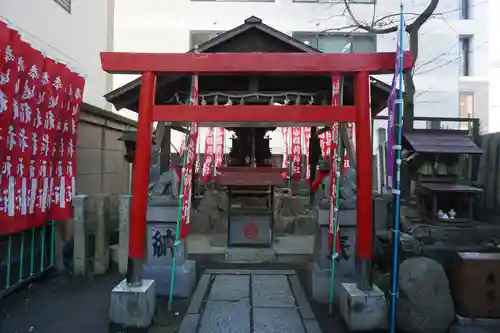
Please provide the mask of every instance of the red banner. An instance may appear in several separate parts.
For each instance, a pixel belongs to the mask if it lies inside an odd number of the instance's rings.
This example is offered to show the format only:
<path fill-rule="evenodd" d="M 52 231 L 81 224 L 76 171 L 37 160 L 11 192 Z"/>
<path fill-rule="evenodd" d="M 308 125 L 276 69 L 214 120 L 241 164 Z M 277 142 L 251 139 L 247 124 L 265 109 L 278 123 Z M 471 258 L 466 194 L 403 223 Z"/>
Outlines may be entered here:
<path fill-rule="evenodd" d="M 6 140 L 0 140 L 0 160 L 1 166 L 0 189 L 0 235 L 16 232 L 41 225 L 52 219 L 65 220 L 72 218 L 72 201 L 75 190 L 74 166 L 76 162 L 74 151 L 77 134 L 77 128 L 84 85 L 84 79 L 72 72 L 65 66 L 45 57 L 39 52 L 21 40 L 18 33 L 0 24 L 0 115 L 0 137 Z"/>
<path fill-rule="evenodd" d="M 215 166 L 216 170 L 224 164 L 225 146 L 225 128 L 219 126 L 218 130 L 216 143 L 215 150 Z M 220 172 L 217 172 L 217 176 L 219 176 Z"/>
<path fill-rule="evenodd" d="M 304 137 L 304 141 L 306 160 L 306 179 L 309 180 L 311 175 L 311 172 L 309 164 L 309 149 L 310 145 L 311 129 L 310 127 L 303 127 Z"/>
<path fill-rule="evenodd" d="M 338 122 L 331 125 L 332 130 L 329 132 L 331 137 L 329 154 L 330 158 L 330 206 L 329 229 L 329 243 L 330 249 L 333 249 L 333 243 L 335 233 L 336 235 L 336 254 L 340 254 L 340 239 L 338 231 L 338 222 L 336 230 L 334 225 L 335 220 L 338 215 L 338 212 L 336 204 L 336 191 L 339 171 L 338 167 L 339 163 L 338 159 L 339 129 L 340 131 Z M 332 105 L 340 105 L 340 76 L 332 76 Z"/>
<path fill-rule="evenodd" d="M 292 154 L 291 156 L 292 160 L 292 170 L 291 175 L 292 179 L 299 180 L 302 178 L 302 156 L 301 127 L 292 127 L 292 142 L 291 146 Z"/>
<path fill-rule="evenodd" d="M 284 150 L 282 168 L 289 170 L 288 169 L 288 165 L 289 163 L 288 158 L 290 153 L 289 136 L 289 128 L 287 127 L 281 127 L 281 132 L 283 139 L 285 151 Z M 287 177 L 287 173 L 283 173 L 281 177 L 286 178 Z"/>
<path fill-rule="evenodd" d="M 192 190 L 193 168 L 195 163 L 198 137 L 199 133 L 198 124 L 191 121 L 190 126 L 190 130 L 187 141 L 186 150 L 186 158 L 182 173 L 183 177 L 183 181 L 181 184 L 182 191 L 181 204 L 181 209 L 180 226 L 181 230 L 180 235 L 180 239 L 184 239 L 189 235 L 190 227 L 190 218 L 191 202 Z M 191 105 L 198 105 L 198 75 L 193 75 L 192 98 Z"/>
<path fill-rule="evenodd" d="M 212 127 L 209 127 L 205 139 L 204 161 L 203 165 L 202 178 L 203 183 L 207 183 L 211 180 L 213 175 L 214 159 L 214 131 Z"/>

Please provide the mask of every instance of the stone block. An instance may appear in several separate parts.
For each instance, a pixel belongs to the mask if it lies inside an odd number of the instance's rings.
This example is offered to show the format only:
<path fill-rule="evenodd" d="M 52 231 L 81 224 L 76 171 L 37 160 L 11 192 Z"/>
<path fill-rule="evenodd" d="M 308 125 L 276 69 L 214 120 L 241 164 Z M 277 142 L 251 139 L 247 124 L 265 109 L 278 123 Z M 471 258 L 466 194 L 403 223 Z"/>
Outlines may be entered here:
<path fill-rule="evenodd" d="M 89 227 L 87 221 L 87 216 L 89 209 L 89 197 L 86 195 L 78 195 L 73 198 L 73 206 L 74 210 L 73 217 L 74 243 L 73 260 L 73 273 L 76 275 L 84 275 L 88 273 L 89 267 L 89 256 L 88 231 Z"/>
<path fill-rule="evenodd" d="M 363 331 L 379 329 L 383 329 L 387 327 L 387 308 L 385 296 L 383 292 L 378 287 L 374 285 L 372 291 L 362 291 L 358 289 L 355 283 L 342 283 L 342 286 L 340 290 L 340 312 L 346 324 L 350 331 Z"/>
<path fill-rule="evenodd" d="M 94 263 L 94 274 L 104 274 L 109 268 L 110 260 L 109 231 L 110 211 L 110 199 L 108 195 L 98 195 L 92 197 L 92 203 L 95 219 L 95 228 Z"/>
<path fill-rule="evenodd" d="M 294 226 L 293 230 L 294 234 L 301 235 L 310 235 L 314 234 L 316 225 L 312 215 L 300 215 L 295 218 L 294 222 Z"/>
<path fill-rule="evenodd" d="M 121 195 L 119 203 L 119 235 L 118 258 L 118 269 L 121 274 L 126 274 L 128 262 L 129 238 L 130 215 L 131 201 L 132 195 Z"/>
<path fill-rule="evenodd" d="M 115 325 L 125 328 L 137 328 L 142 329 L 147 328 L 152 324 L 152 320 L 155 312 L 156 305 L 155 280 L 143 280 L 142 286 L 138 287 L 132 287 L 128 286 L 126 280 L 122 280 L 111 292 L 110 305 L 110 322 Z"/>
<path fill-rule="evenodd" d="M 196 265 L 194 261 L 189 260 L 185 260 L 182 265 L 177 265 L 175 271 L 175 277 L 173 293 L 173 297 L 182 297 L 180 298 L 190 297 L 195 287 L 196 281 Z M 170 293 L 170 285 L 172 273 L 172 265 L 160 266 L 148 266 L 144 265 L 143 271 L 143 275 L 145 278 L 154 279 L 156 284 L 155 290 L 157 295 L 164 296 L 168 296 Z"/>

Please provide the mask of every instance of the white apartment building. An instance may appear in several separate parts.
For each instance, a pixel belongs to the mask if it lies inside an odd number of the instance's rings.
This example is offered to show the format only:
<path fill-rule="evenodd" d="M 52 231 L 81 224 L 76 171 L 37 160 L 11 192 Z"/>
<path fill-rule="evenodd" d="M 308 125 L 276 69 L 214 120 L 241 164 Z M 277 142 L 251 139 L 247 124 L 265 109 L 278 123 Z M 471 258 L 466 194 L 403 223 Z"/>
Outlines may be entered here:
<path fill-rule="evenodd" d="M 6 22 L 14 29 L 18 30 L 24 40 L 53 59 L 66 63 L 68 67 L 84 76 L 86 80 L 84 95 L 84 101 L 97 107 L 111 109 L 111 105 L 104 100 L 103 95 L 113 88 L 111 75 L 104 73 L 101 68 L 99 52 L 104 51 L 111 51 L 113 47 L 114 13 L 114 0 L 0 0 L 0 19 Z"/>
<path fill-rule="evenodd" d="M 253 15 L 262 19 L 263 23 L 299 39 L 325 52 L 341 52 L 349 42 L 349 52 L 394 52 L 396 48 L 396 33 L 372 35 L 359 30 L 353 31 L 351 18 L 346 15 L 344 2 L 337 0 L 219 0 L 120 0 L 115 7 L 115 51 L 160 52 L 186 52 L 193 47 L 223 32 L 242 24 L 245 19 Z M 415 116 L 468 117 L 481 117 L 484 130 L 488 130 L 489 117 L 488 76 L 489 65 L 488 44 L 488 28 L 489 0 L 441 0 L 435 14 L 421 29 L 418 60 L 415 69 L 415 82 L 417 91 Z M 393 23 L 399 20 L 394 14 L 399 12 L 399 0 L 350 0 L 350 6 L 357 21 L 366 22 L 387 16 Z M 422 13 L 430 0 L 405 0 L 405 13 Z M 131 77 L 117 76 L 114 83 L 115 89 L 129 81 Z M 390 82 L 391 76 L 378 77 L 386 82 Z M 422 128 L 426 124 L 415 125 Z M 272 138 L 279 140 L 279 135 Z M 407 19 L 413 16 L 408 14 Z"/>

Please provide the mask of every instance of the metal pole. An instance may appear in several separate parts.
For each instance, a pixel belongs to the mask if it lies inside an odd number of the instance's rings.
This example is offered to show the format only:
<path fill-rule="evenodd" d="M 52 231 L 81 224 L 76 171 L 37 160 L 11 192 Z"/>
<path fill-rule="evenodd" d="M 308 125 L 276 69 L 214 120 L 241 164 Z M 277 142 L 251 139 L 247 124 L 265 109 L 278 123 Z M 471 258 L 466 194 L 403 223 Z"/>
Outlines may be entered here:
<path fill-rule="evenodd" d="M 142 285 L 142 266 L 145 255 L 146 216 L 147 210 L 149 173 L 152 139 L 152 118 L 154 106 L 156 79 L 155 73 L 150 72 L 146 72 L 142 74 L 139 107 L 139 113 L 137 135 L 137 147 L 135 155 L 133 174 L 134 173 L 132 195 L 130 229 L 129 254 L 127 273 L 127 283 L 131 286 L 138 286 Z"/>

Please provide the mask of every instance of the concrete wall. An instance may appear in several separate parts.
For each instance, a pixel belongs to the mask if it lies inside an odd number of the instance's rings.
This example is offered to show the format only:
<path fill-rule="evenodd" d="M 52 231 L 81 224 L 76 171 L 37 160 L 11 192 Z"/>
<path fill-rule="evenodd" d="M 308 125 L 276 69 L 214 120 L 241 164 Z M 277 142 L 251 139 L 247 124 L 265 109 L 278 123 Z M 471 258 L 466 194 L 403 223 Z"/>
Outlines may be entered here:
<path fill-rule="evenodd" d="M 102 194 L 124 194 L 129 193 L 130 183 L 130 164 L 124 160 L 125 148 L 124 143 L 118 140 L 124 131 L 133 129 L 137 126 L 135 122 L 111 112 L 100 109 L 87 104 L 82 107 L 82 115 L 78 126 L 78 137 L 76 149 L 77 162 L 76 163 L 76 171 L 77 175 L 76 184 L 76 188 L 77 194 L 85 194 L 89 195 Z"/>
<path fill-rule="evenodd" d="M 71 1 L 71 12 L 67 11 L 58 3 L 54 0 L 0 0 L 0 19 L 6 21 L 14 29 L 20 31 L 22 38 L 34 47 L 54 59 L 65 63 L 72 69 L 83 75 L 86 79 L 86 85 L 84 93 L 84 101 L 93 105 L 111 110 L 111 106 L 102 96 L 112 88 L 112 76 L 102 71 L 100 62 L 99 53 L 103 51 L 112 51 L 113 46 L 114 18 L 114 0 L 95 0 Z"/>
<path fill-rule="evenodd" d="M 481 136 L 481 146 L 485 153 L 481 157 L 479 165 L 478 176 L 478 185 L 484 189 L 482 204 L 482 209 L 488 212 L 499 214 L 500 212 L 500 133 L 492 133 Z"/>

